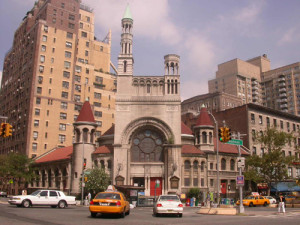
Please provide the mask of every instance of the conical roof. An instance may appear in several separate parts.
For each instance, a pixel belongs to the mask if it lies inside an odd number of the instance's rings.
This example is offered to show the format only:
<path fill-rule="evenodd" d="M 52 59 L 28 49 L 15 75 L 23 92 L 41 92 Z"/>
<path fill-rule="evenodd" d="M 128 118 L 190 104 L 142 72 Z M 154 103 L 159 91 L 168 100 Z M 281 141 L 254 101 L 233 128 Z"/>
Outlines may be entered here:
<path fill-rule="evenodd" d="M 95 122 L 94 116 L 89 102 L 87 101 L 85 101 L 81 109 L 79 116 L 77 118 L 76 122 Z"/>
<path fill-rule="evenodd" d="M 132 19 L 131 11 L 130 10 L 129 5 L 128 3 L 124 14 L 123 19 L 127 18 L 128 19 Z"/>
<path fill-rule="evenodd" d="M 196 122 L 196 126 L 213 126 L 213 124 L 209 115 L 207 109 L 203 104 L 202 106 L 199 117 L 198 118 Z"/>

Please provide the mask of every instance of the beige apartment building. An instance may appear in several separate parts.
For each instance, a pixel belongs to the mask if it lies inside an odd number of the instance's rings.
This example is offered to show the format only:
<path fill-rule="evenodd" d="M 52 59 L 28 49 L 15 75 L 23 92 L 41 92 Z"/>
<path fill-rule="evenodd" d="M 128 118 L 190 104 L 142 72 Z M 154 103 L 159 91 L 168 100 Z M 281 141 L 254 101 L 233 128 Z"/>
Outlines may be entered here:
<path fill-rule="evenodd" d="M 24 153 L 31 157 L 36 157 L 52 149 L 59 147 L 69 146 L 74 142 L 73 125 L 85 100 L 89 101 L 93 110 L 97 127 L 95 135 L 99 136 L 109 128 L 114 122 L 116 82 L 116 75 L 110 73 L 111 35 L 110 31 L 100 40 L 95 36 L 94 25 L 94 14 L 92 9 L 82 4 L 80 0 L 38 0 L 28 12 L 15 32 L 13 45 L 6 55 L 3 68 L 3 75 L 0 94 L 0 115 L 7 116 L 9 122 L 13 127 L 13 135 L 8 138 L 1 138 L 0 143 L 0 154 L 6 154 L 10 152 L 17 152 Z"/>
<path fill-rule="evenodd" d="M 239 59 L 234 59 L 218 65 L 218 70 L 216 73 L 216 78 L 208 81 L 209 93 L 224 92 L 238 97 L 243 100 L 243 104 L 252 103 L 265 106 L 285 112 L 286 112 L 296 115 L 300 115 L 300 70 L 299 68 L 300 62 L 295 63 L 271 70 L 270 61 L 265 54 L 245 61 Z"/>

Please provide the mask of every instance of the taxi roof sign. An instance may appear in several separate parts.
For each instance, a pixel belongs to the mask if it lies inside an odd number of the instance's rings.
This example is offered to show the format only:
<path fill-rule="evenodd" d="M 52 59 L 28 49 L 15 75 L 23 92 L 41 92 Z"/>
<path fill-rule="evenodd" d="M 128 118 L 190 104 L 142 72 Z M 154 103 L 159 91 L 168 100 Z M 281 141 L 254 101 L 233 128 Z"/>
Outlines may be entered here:
<path fill-rule="evenodd" d="M 106 192 L 116 192 L 117 190 L 114 185 L 109 185 L 106 190 Z"/>

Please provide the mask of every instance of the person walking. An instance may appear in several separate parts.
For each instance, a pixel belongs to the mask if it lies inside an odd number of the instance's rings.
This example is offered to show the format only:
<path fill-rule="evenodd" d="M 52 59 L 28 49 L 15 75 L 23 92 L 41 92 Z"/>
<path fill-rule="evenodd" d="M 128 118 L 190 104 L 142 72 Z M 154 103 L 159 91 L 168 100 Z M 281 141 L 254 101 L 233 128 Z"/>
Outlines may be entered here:
<path fill-rule="evenodd" d="M 89 192 L 87 197 L 88 199 L 88 203 L 90 203 L 91 199 L 91 193 Z"/>
<path fill-rule="evenodd" d="M 278 203 L 278 212 L 279 214 L 282 208 L 283 215 L 284 214 L 285 216 L 285 197 L 281 194 L 283 193 L 280 193 Z"/>

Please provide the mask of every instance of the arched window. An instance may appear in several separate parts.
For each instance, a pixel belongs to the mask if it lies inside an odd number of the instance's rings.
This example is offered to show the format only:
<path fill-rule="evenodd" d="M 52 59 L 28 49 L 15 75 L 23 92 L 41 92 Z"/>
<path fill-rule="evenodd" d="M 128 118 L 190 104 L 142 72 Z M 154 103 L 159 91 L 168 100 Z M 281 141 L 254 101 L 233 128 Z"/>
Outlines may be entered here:
<path fill-rule="evenodd" d="M 188 187 L 189 186 L 191 185 L 191 164 L 189 160 L 185 160 L 184 165 L 184 186 Z"/>
<path fill-rule="evenodd" d="M 203 142 L 201 143 L 205 143 L 203 144 L 207 143 L 207 134 L 204 130 L 204 132 L 202 132 L 202 138 Z"/>
<path fill-rule="evenodd" d="M 96 160 L 94 160 L 94 166 L 97 167 L 98 167 L 98 161 Z"/>
<path fill-rule="evenodd" d="M 200 132 L 197 132 L 197 144 L 200 144 Z"/>
<path fill-rule="evenodd" d="M 176 79 L 175 82 L 175 94 L 178 94 L 178 84 Z"/>
<path fill-rule="evenodd" d="M 212 144 L 212 132 L 209 132 L 209 143 Z"/>
<path fill-rule="evenodd" d="M 79 143 L 80 141 L 80 130 L 78 129 L 76 129 L 75 133 L 76 131 L 76 142 Z"/>
<path fill-rule="evenodd" d="M 221 170 L 226 170 L 226 161 L 223 157 L 221 160 Z"/>
<path fill-rule="evenodd" d="M 170 93 L 170 80 L 168 80 L 167 83 L 167 91 L 169 95 Z"/>
<path fill-rule="evenodd" d="M 90 143 L 94 143 L 94 134 L 95 130 L 93 130 L 95 129 L 91 130 L 90 141 Z"/>
<path fill-rule="evenodd" d="M 127 61 L 124 61 L 124 70 L 123 68 L 124 72 L 126 72 L 127 68 Z"/>
<path fill-rule="evenodd" d="M 197 160 L 193 162 L 193 167 L 194 171 L 197 170 L 198 170 L 198 161 Z"/>
<path fill-rule="evenodd" d="M 108 160 L 107 162 L 108 166 L 108 170 L 111 170 L 112 169 L 112 165 L 111 160 Z"/>
<path fill-rule="evenodd" d="M 174 82 L 175 81 L 171 80 L 171 94 L 174 94 Z"/>
<path fill-rule="evenodd" d="M 52 176 L 51 172 L 52 174 L 51 169 L 49 169 L 48 172 L 48 187 L 51 187 L 52 185 L 52 178 L 51 180 Z"/>
<path fill-rule="evenodd" d="M 199 163 L 196 159 L 193 163 L 193 186 L 196 187 L 197 187 L 199 182 L 198 181 L 198 167 Z"/>
<path fill-rule="evenodd" d="M 100 160 L 100 164 L 102 169 L 106 169 L 105 168 L 104 160 Z"/>
<path fill-rule="evenodd" d="M 147 83 L 147 93 L 150 93 L 150 87 L 151 87 L 150 83 Z"/>
<path fill-rule="evenodd" d="M 232 158 L 230 161 L 230 170 L 234 171 L 235 169 L 235 162 Z"/>
<path fill-rule="evenodd" d="M 88 143 L 88 130 L 89 129 L 85 128 L 83 130 L 83 141 L 84 143 Z"/>
<path fill-rule="evenodd" d="M 162 137 L 159 133 L 154 130 L 149 129 L 145 129 L 135 134 L 132 140 L 131 151 L 131 161 L 136 162 L 163 162 L 163 145 L 164 141 Z"/>
<path fill-rule="evenodd" d="M 203 160 L 201 163 L 201 172 L 204 172 L 205 164 L 205 162 Z"/>

